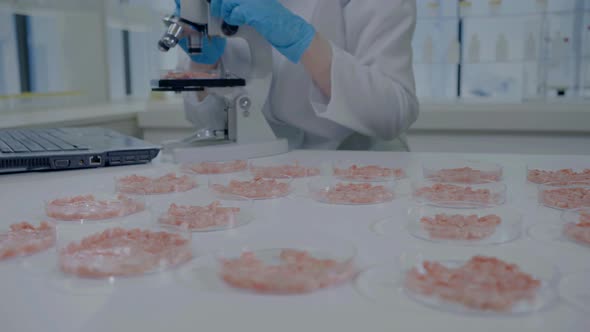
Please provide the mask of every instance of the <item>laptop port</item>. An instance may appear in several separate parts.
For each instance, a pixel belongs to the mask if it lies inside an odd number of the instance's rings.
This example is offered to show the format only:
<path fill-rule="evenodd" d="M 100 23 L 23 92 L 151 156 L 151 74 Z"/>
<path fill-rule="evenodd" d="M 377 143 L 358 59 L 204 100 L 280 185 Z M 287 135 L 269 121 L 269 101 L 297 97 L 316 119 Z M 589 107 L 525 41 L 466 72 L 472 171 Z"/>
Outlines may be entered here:
<path fill-rule="evenodd" d="M 101 156 L 97 156 L 99 155 L 95 156 L 91 156 L 89 160 L 89 165 L 94 166 L 100 166 L 102 164 L 102 160 Z"/>
<path fill-rule="evenodd" d="M 69 167 L 70 163 L 70 161 L 68 160 L 56 160 L 54 163 L 55 167 L 58 168 L 65 168 Z"/>

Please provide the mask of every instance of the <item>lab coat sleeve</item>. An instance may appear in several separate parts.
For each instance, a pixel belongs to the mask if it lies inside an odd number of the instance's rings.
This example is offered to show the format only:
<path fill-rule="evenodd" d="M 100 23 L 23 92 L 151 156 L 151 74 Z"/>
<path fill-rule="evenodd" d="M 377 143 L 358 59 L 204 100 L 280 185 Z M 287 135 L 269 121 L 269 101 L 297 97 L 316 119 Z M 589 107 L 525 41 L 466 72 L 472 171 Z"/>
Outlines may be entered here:
<path fill-rule="evenodd" d="M 346 37 L 346 50 L 332 44 L 333 57 L 331 72 L 331 98 L 327 98 L 314 84 L 311 89 L 310 99 L 315 112 L 320 117 L 328 119 L 364 135 L 386 140 L 394 139 L 407 130 L 417 119 L 419 110 L 412 67 L 412 52 L 411 43 L 416 23 L 416 7 L 415 0 L 351 0 L 344 8 L 344 14 Z"/>

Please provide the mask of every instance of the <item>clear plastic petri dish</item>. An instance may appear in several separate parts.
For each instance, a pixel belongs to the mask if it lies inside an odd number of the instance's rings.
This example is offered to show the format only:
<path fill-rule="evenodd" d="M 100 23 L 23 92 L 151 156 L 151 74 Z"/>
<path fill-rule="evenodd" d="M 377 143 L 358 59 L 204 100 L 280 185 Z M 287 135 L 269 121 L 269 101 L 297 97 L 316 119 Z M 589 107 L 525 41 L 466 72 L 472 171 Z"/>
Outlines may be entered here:
<path fill-rule="evenodd" d="M 310 197 L 315 200 L 322 203 L 342 205 L 369 205 L 387 203 L 393 201 L 395 197 L 395 182 L 386 182 L 374 183 L 362 181 L 345 181 L 330 177 L 322 177 L 308 181 L 308 189 Z"/>
<path fill-rule="evenodd" d="M 256 178 L 249 175 L 237 174 L 235 175 L 222 175 L 209 177 L 209 189 L 221 199 L 226 200 L 240 200 L 244 198 L 255 200 L 262 200 L 282 198 L 288 196 L 294 191 L 291 178 L 270 179 Z"/>
<path fill-rule="evenodd" d="M 67 224 L 57 225 L 57 263 L 48 270 L 48 280 L 52 285 L 61 291 L 91 295 L 110 291 L 118 279 L 122 280 L 160 273 L 179 267 L 188 262 L 193 258 L 191 233 L 178 227 L 168 227 L 151 224 L 95 224 L 91 225 Z"/>
<path fill-rule="evenodd" d="M 460 208 L 486 208 L 499 206 L 504 204 L 507 199 L 507 187 L 505 184 L 496 182 L 481 184 L 461 184 L 441 183 L 429 181 L 416 181 L 412 183 L 412 196 L 417 203 L 427 204 L 441 207 Z"/>
<path fill-rule="evenodd" d="M 423 162 L 422 167 L 424 178 L 431 181 L 451 183 L 476 184 L 482 184 L 501 181 L 503 176 L 503 167 L 498 164 L 490 162 L 457 159 L 449 160 L 448 159 L 435 161 Z"/>
<path fill-rule="evenodd" d="M 168 70 L 160 70 L 160 80 L 184 80 L 207 79 L 217 79 L 221 77 L 221 73 L 219 70 L 199 71 L 190 71 Z"/>
<path fill-rule="evenodd" d="M 117 192 L 130 195 L 140 195 L 144 196 L 151 195 L 161 195 L 188 192 L 198 187 L 198 180 L 193 176 L 179 173 L 174 170 L 151 170 L 147 171 L 140 171 L 115 178 L 116 188 Z"/>
<path fill-rule="evenodd" d="M 337 161 L 333 162 L 332 167 L 333 176 L 340 179 L 350 181 L 388 182 L 401 179 L 406 177 L 405 165 L 402 165 L 394 163 L 371 163 L 346 160 L 342 161 Z"/>
<path fill-rule="evenodd" d="M 15 223 L 5 228 L 0 229 L 0 263 L 10 261 L 21 259 L 48 251 L 55 246 L 56 238 L 55 224 L 47 221 L 33 222 L 22 222 Z"/>
<path fill-rule="evenodd" d="M 210 290 L 233 293 L 238 292 L 261 294 L 289 295 L 306 294 L 327 288 L 334 287 L 350 282 L 357 274 L 355 263 L 356 249 L 353 244 L 343 240 L 322 236 L 315 236 L 314 240 L 300 236 L 292 236 L 274 240 L 252 241 L 228 244 L 225 249 L 209 256 L 207 260 L 202 260 L 191 268 L 182 269 L 179 276 L 183 284 L 203 290 Z"/>
<path fill-rule="evenodd" d="M 244 160 L 233 160 L 231 161 L 209 161 L 191 164 L 183 164 L 179 167 L 183 172 L 187 174 L 200 175 L 211 175 L 224 174 L 237 173 L 247 171 L 248 167 L 248 161 Z"/>
<path fill-rule="evenodd" d="M 537 194 L 539 204 L 543 206 L 560 210 L 566 210 L 583 208 L 587 207 L 590 208 L 590 182 L 553 182 L 539 185 L 538 188 L 538 196 Z"/>
<path fill-rule="evenodd" d="M 461 209 L 441 208 L 429 206 L 417 206 L 409 210 L 408 215 L 407 230 L 413 237 L 429 241 L 454 245 L 497 245 L 517 240 L 522 235 L 523 227 L 523 215 L 513 209 L 502 207 L 479 209 Z"/>
<path fill-rule="evenodd" d="M 252 222 L 255 218 L 252 200 L 245 198 L 234 197 L 234 199 L 229 201 L 211 200 L 200 199 L 200 200 L 191 199 L 179 200 L 165 206 L 154 209 L 154 215 L 158 224 L 176 227 L 181 227 L 192 232 L 211 232 L 228 230 L 244 226 Z"/>
<path fill-rule="evenodd" d="M 590 271 L 586 271 L 565 276 L 565 277 L 560 280 L 559 289 L 560 296 L 568 302 L 580 309 L 590 313 L 590 287 L 587 286 L 590 279 Z"/>
<path fill-rule="evenodd" d="M 557 268 L 538 259 L 534 255 L 526 256 L 509 254 L 505 259 L 501 257 L 487 257 L 479 256 L 461 259 L 441 259 L 427 258 L 423 255 L 403 255 L 397 265 L 376 266 L 362 273 L 357 280 L 357 289 L 371 300 L 386 305 L 403 304 L 403 298 L 407 297 L 422 305 L 437 310 L 465 315 L 490 316 L 522 315 L 537 312 L 555 303 L 558 297 L 556 288 L 559 280 L 559 274 Z M 489 280 L 492 276 L 484 270 L 493 266 L 496 270 L 493 280 Z M 459 281 L 454 283 L 442 280 L 446 277 Z M 503 271 L 506 275 L 501 278 L 499 271 Z M 501 285 L 492 290 L 490 285 Z M 513 264 L 520 270 L 515 273 Z M 508 287 L 513 287 L 516 289 L 508 291 Z M 471 267 L 466 267 L 469 261 Z M 481 271 L 481 277 L 476 276 Z"/>
<path fill-rule="evenodd" d="M 321 175 L 322 171 L 319 164 L 307 162 L 301 162 L 297 160 L 250 160 L 248 168 L 252 176 L 257 177 L 271 179 L 296 179 L 312 177 Z"/>
<path fill-rule="evenodd" d="M 564 161 L 554 161 L 534 162 L 528 163 L 526 167 L 527 181 L 534 184 L 540 184 L 556 182 L 562 182 L 583 181 L 590 182 L 590 163 L 568 165 L 564 165 Z"/>
<path fill-rule="evenodd" d="M 133 196 L 128 196 L 124 194 L 108 194 L 104 193 L 90 194 L 84 194 L 76 195 L 49 200 L 45 202 L 45 211 L 46 215 L 56 222 L 74 222 L 84 224 L 95 222 L 113 221 L 115 219 L 122 218 L 145 211 L 146 207 L 145 201 L 141 197 Z"/>

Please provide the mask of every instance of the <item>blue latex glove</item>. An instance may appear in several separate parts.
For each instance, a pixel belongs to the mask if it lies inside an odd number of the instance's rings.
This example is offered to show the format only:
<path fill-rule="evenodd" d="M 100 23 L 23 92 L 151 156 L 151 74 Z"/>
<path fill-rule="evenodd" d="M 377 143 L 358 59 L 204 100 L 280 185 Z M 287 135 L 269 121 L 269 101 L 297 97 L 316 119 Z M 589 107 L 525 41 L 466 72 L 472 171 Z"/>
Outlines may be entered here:
<path fill-rule="evenodd" d="M 221 37 L 215 37 L 211 38 L 203 38 L 202 45 L 202 53 L 198 55 L 190 55 L 191 60 L 197 63 L 212 65 L 217 63 L 223 54 L 227 43 L 226 39 Z M 178 45 L 188 54 L 188 38 L 184 38 L 179 41 Z M 175 15 L 178 16 L 180 15 L 180 0 L 175 0 L 176 8 Z"/>
<path fill-rule="evenodd" d="M 315 35 L 315 30 L 312 25 L 283 6 L 276 0 L 211 0 L 211 11 L 213 16 L 221 17 L 226 22 L 231 25 L 241 26 L 245 24 L 251 26 L 267 39 L 269 43 L 292 62 L 298 63 L 304 53 L 310 45 Z"/>

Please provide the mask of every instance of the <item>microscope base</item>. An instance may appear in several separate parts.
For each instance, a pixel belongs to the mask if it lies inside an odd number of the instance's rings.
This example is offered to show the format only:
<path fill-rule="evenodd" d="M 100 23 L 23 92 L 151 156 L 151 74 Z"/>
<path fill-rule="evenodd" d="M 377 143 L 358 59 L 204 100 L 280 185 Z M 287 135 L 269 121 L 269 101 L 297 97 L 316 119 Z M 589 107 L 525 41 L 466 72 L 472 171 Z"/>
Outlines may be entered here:
<path fill-rule="evenodd" d="M 192 147 L 178 148 L 173 150 L 174 161 L 178 163 L 195 163 L 209 161 L 220 161 L 243 160 L 266 157 L 283 154 L 289 152 L 287 139 L 278 139 L 273 141 L 244 144 L 233 143 L 199 147 Z"/>

